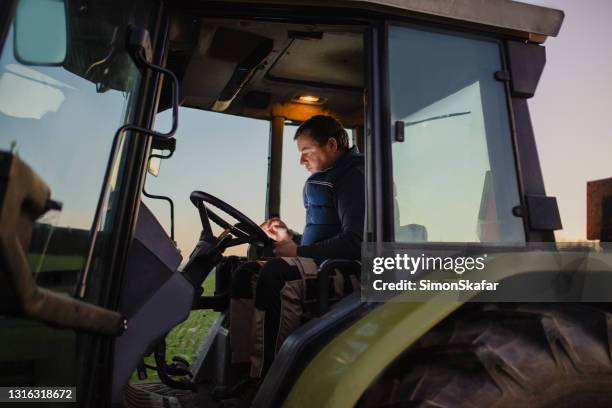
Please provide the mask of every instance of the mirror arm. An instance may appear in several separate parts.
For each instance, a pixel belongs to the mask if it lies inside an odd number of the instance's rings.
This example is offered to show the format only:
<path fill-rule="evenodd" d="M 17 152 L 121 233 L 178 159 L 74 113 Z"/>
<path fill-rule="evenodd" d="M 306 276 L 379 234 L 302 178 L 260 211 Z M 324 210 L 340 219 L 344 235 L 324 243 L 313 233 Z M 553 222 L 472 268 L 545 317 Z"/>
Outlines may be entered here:
<path fill-rule="evenodd" d="M 173 201 L 169 196 L 150 194 L 146 190 L 144 185 L 142 191 L 145 196 L 152 199 L 157 199 L 167 201 L 170 207 L 170 236 L 172 241 L 176 244 L 175 238 L 174 205 Z M 162 155 L 154 154 L 150 155 L 147 161 L 147 167 L 148 169 L 151 159 L 155 158 L 159 158 L 161 160 L 171 158 L 174 152 L 172 150 L 166 155 Z"/>
<path fill-rule="evenodd" d="M 151 199 L 155 199 L 162 200 L 168 202 L 170 209 L 170 237 L 172 241 L 176 244 L 175 238 L 174 205 L 173 201 L 170 197 L 162 195 L 149 194 L 144 187 L 142 191 L 143 195 Z"/>

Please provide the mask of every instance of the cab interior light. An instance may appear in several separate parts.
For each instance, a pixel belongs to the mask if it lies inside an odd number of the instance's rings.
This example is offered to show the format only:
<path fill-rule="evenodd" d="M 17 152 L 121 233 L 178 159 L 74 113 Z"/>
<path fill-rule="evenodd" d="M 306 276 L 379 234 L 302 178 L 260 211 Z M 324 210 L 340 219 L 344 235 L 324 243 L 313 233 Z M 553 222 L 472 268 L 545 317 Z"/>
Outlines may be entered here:
<path fill-rule="evenodd" d="M 323 98 L 312 95 L 306 95 L 308 94 L 304 95 L 300 95 L 295 98 L 296 101 L 301 103 L 312 104 L 319 104 L 323 102 Z"/>

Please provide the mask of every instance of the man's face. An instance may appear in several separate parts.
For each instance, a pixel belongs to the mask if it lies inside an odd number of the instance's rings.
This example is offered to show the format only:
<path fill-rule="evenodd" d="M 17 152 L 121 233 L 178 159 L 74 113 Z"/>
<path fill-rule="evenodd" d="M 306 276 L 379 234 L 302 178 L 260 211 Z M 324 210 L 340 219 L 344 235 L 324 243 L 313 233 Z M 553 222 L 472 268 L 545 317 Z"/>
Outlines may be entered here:
<path fill-rule="evenodd" d="M 296 140 L 298 149 L 300 153 L 300 164 L 305 166 L 306 170 L 312 174 L 326 169 L 332 166 L 335 161 L 339 158 L 340 154 L 335 138 L 328 139 L 327 143 L 322 146 L 310 135 L 310 131 L 306 130 L 299 134 Z"/>

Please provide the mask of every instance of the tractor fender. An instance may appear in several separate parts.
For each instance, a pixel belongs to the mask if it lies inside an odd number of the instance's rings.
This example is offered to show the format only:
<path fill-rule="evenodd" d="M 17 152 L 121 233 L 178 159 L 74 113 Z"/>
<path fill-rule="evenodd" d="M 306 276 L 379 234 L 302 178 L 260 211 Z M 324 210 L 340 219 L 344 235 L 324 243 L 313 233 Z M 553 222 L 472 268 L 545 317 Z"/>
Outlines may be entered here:
<path fill-rule="evenodd" d="M 283 405 L 285 407 L 353 407 L 376 378 L 414 343 L 437 324 L 452 314 L 465 303 L 481 293 L 473 291 L 461 301 L 447 295 L 433 295 L 428 299 L 419 298 L 420 302 L 410 300 L 410 293 L 405 292 L 390 301 L 375 308 L 329 342 L 310 362 L 299 376 Z M 521 276 L 527 278 L 553 272 L 551 279 L 555 279 L 554 275 L 567 274 L 567 265 L 581 265 L 580 270 L 604 274 L 612 264 L 612 255 L 603 253 L 542 251 L 511 251 L 489 256 L 486 269 L 471 276 L 475 281 L 485 278 L 491 282 L 501 282 Z"/>

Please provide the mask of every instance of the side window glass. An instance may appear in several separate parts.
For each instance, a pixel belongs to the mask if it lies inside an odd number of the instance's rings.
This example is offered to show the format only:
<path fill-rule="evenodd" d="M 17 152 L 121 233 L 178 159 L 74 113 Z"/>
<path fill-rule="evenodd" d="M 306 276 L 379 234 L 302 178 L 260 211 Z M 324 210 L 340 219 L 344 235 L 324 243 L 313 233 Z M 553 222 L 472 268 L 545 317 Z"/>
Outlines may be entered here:
<path fill-rule="evenodd" d="M 189 198 L 192 191 L 199 190 L 209 193 L 230 204 L 257 223 L 263 222 L 265 214 L 270 128 L 270 122 L 189 108 L 181 107 L 179 112 L 180 124 L 176 136 L 176 149 L 172 157 L 161 161 L 157 178 L 148 173 L 145 187 L 146 193 L 169 196 L 173 201 L 175 208 L 175 239 L 185 261 L 197 243 L 202 229 L 197 209 L 192 204 Z M 142 196 L 143 201 L 151 210 L 170 236 L 169 206 L 167 202 Z M 162 130 L 170 128 L 171 114 L 169 109 L 157 115 L 155 129 Z M 228 248 L 224 255 L 246 255 L 247 245 Z M 233 220 L 230 216 L 212 208 L 216 213 L 229 221 Z M 222 231 L 213 223 L 213 232 L 218 234 Z"/>
<path fill-rule="evenodd" d="M 389 30 L 389 55 L 391 123 L 403 122 L 405 142 L 393 142 L 392 148 L 395 213 L 395 239 L 399 242 L 431 241 L 444 242 L 520 242 L 525 240 L 522 219 L 512 215 L 512 208 L 520 204 L 514 157 L 504 85 L 494 79 L 494 73 L 502 68 L 499 45 L 495 42 L 393 26 Z"/>
<path fill-rule="evenodd" d="M 33 66 L 21 64 L 14 56 L 14 28 L 9 32 L 0 57 L 0 149 L 14 152 L 36 172 L 50 187 L 53 199 L 63 203 L 62 212 L 50 212 L 36 223 L 27 257 L 38 284 L 68 293 L 72 291 L 78 275 L 84 265 L 91 238 L 91 229 L 114 134 L 121 125 L 130 121 L 141 75 L 124 48 L 125 29 L 128 25 L 121 1 L 89 5 L 87 11 L 72 9 L 72 2 L 67 7 L 68 16 L 73 16 L 68 23 L 68 46 L 66 60 L 59 66 Z M 139 16 L 130 16 L 134 23 L 147 27 L 151 7 L 140 3 L 133 5 Z M 119 163 L 115 168 L 107 209 L 112 209 L 113 192 L 117 186 L 116 179 L 123 167 Z"/>

